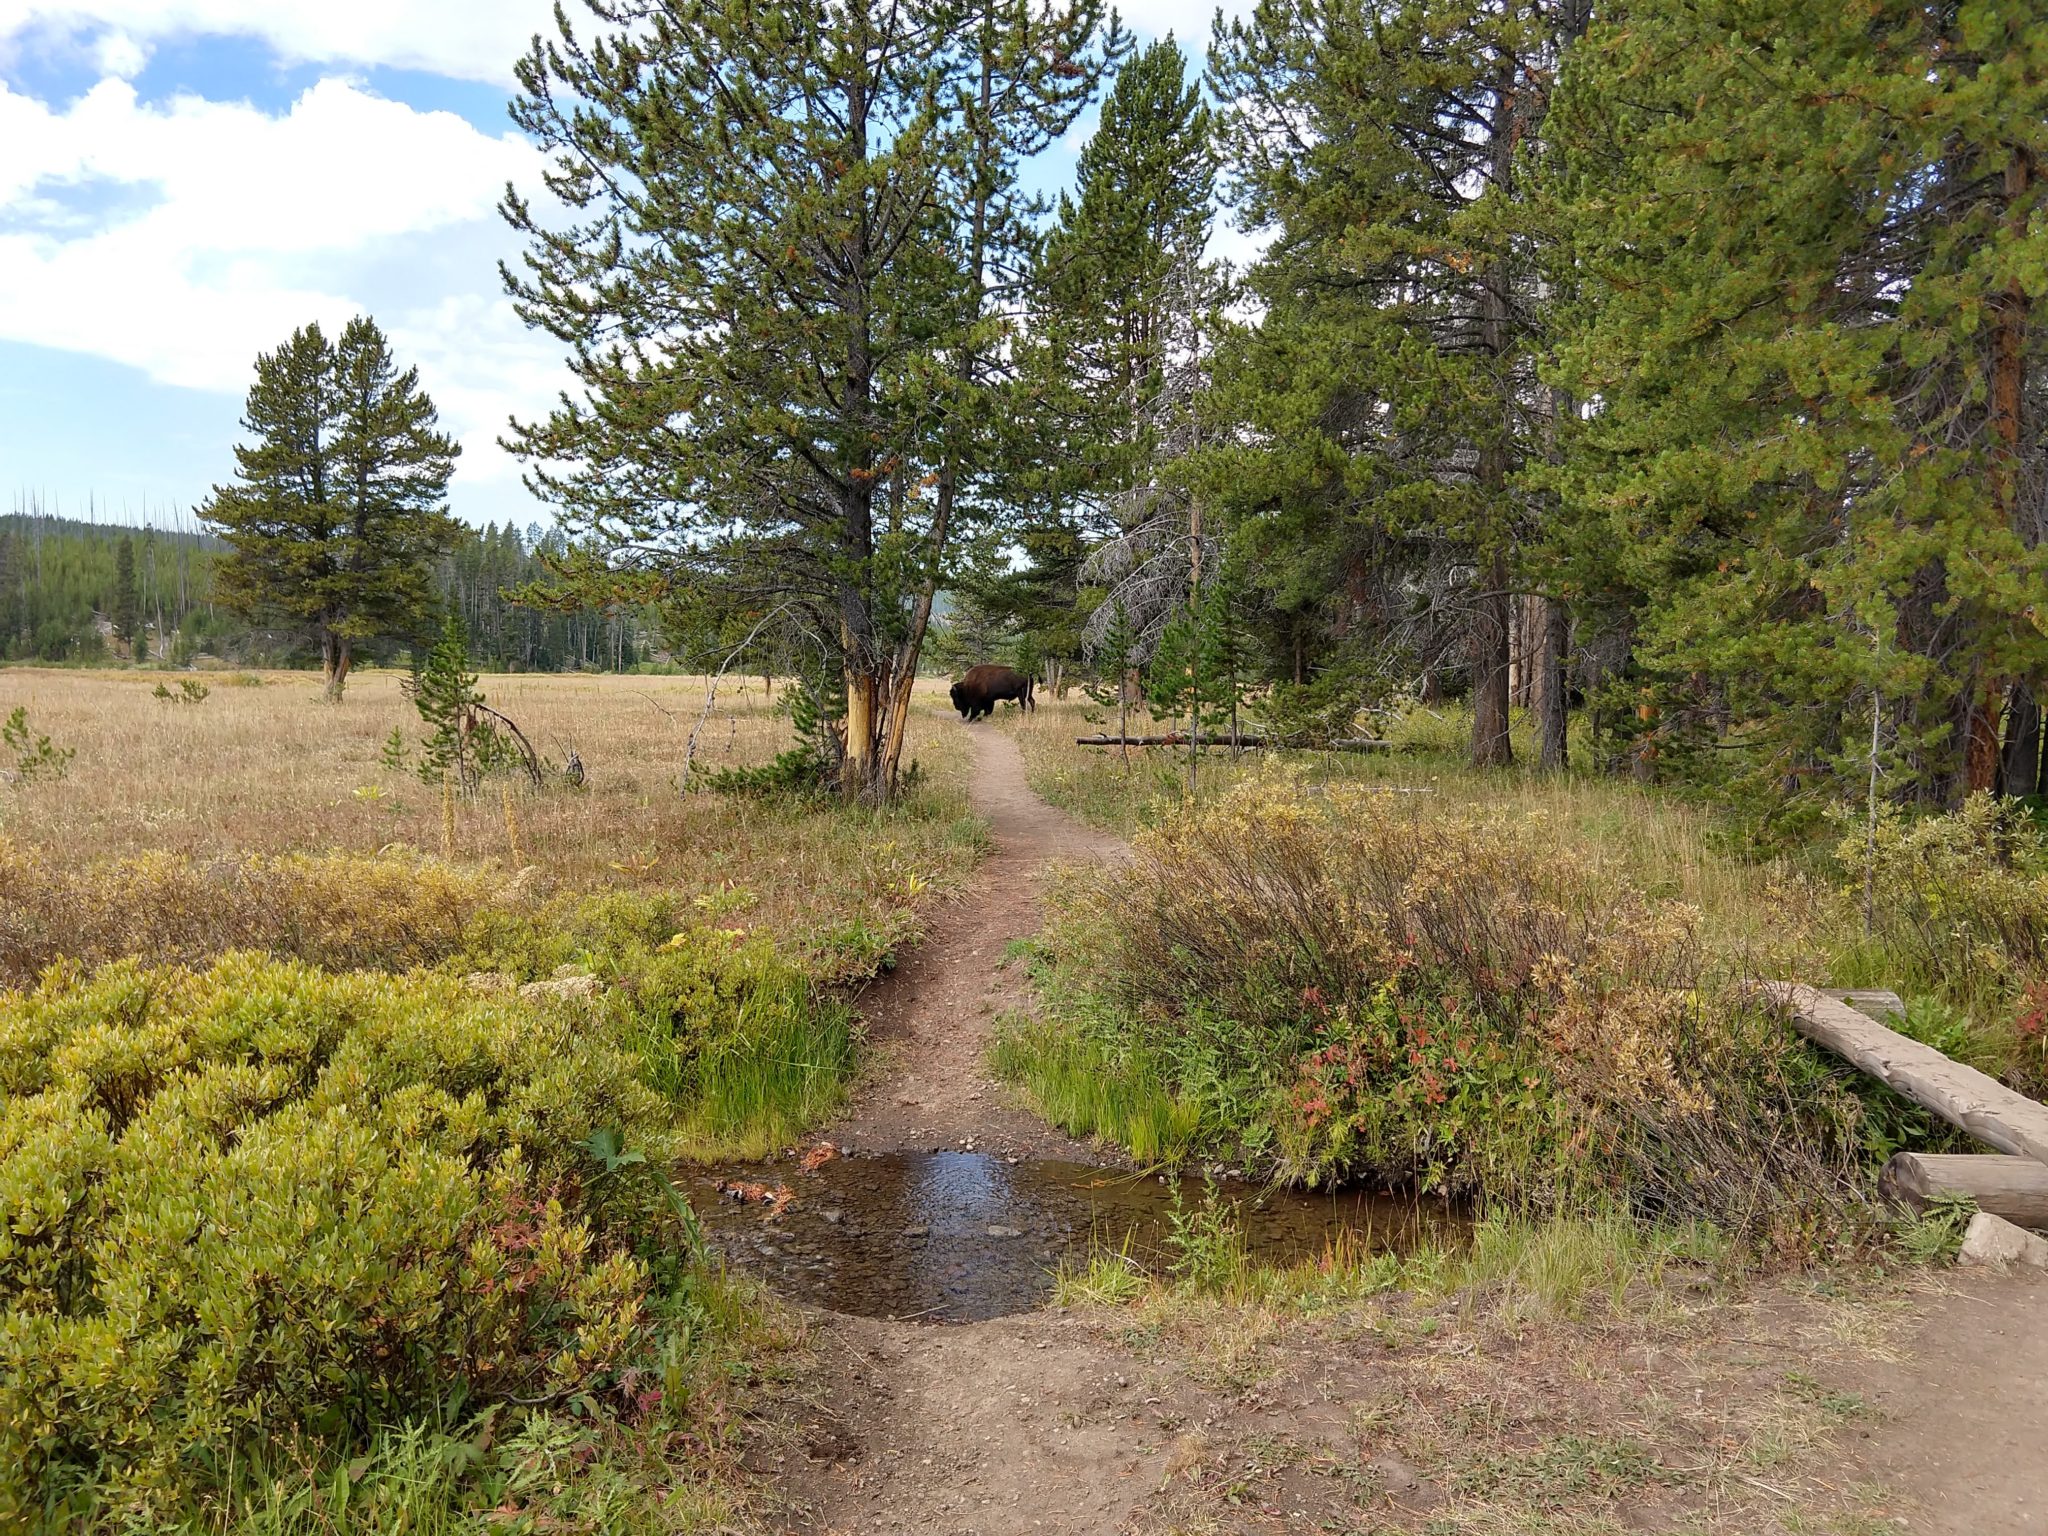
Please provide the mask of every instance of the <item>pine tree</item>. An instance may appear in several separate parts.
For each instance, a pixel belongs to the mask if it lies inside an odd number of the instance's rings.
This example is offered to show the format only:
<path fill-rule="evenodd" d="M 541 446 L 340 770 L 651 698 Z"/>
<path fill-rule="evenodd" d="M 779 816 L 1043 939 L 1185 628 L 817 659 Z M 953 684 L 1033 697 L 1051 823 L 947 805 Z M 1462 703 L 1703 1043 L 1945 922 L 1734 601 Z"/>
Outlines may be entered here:
<path fill-rule="evenodd" d="M 1241 739 L 1241 712 L 1247 684 L 1248 654 L 1242 616 L 1243 586 L 1234 563 L 1226 560 L 1210 575 L 1202 591 L 1198 613 L 1197 679 L 1200 704 L 1209 727 L 1229 740 L 1235 751 Z"/>
<path fill-rule="evenodd" d="M 2048 30 L 2020 6 L 1933 7 L 1886 0 L 1853 11 L 1816 2 L 1762 9 L 1734 0 L 1657 0 L 1589 33 L 1566 76 L 1556 126 L 1569 160 L 1554 194 L 1583 290 L 1565 319 L 1558 377 L 1594 410 L 1566 436 L 1559 552 L 1586 591 L 1619 594 L 1635 637 L 1631 699 L 1655 730 L 1640 750 L 1666 768 L 1729 787 L 1781 817 L 1865 791 L 1873 704 L 1897 759 L 1897 792 L 1938 804 L 1995 779 L 1998 702 L 2048 676 L 2048 637 L 2029 615 L 2048 576 L 2019 464 L 2041 450 L 2040 419 L 2027 420 L 2024 370 L 2042 335 L 2034 298 L 2048 283 L 2048 189 L 2034 168 L 2048 163 Z"/>
<path fill-rule="evenodd" d="M 1035 363 L 1039 389 L 1038 421 L 1060 440 L 1053 479 L 1055 503 L 1075 509 L 1085 529 L 1116 532 L 1116 507 L 1152 457 L 1156 432 L 1150 409 L 1165 380 L 1174 315 L 1176 267 L 1201 260 L 1210 230 L 1216 174 L 1213 117 L 1187 73 L 1182 52 L 1170 34 L 1132 57 L 1119 72 L 1102 106 L 1098 126 L 1079 155 L 1074 196 L 1064 195 L 1039 265 Z"/>
<path fill-rule="evenodd" d="M 1136 637 L 1121 599 L 1111 599 L 1109 617 L 1091 653 L 1098 679 L 1087 686 L 1089 697 L 1099 704 L 1116 707 L 1120 757 L 1127 770 L 1129 762 L 1129 712 L 1133 700 L 1132 677 L 1136 664 Z"/>
<path fill-rule="evenodd" d="M 1520 543 L 1536 511 L 1516 485 L 1517 470 L 1543 449 L 1549 423 L 1535 372 L 1535 275 L 1528 258 L 1521 151 L 1539 125 L 1548 82 L 1573 6 L 1485 0 L 1262 0 L 1251 17 L 1222 27 L 1211 55 L 1232 169 L 1231 197 L 1246 228 L 1276 226 L 1279 234 L 1247 279 L 1262 315 L 1232 328 L 1218 352 L 1217 397 L 1226 418 L 1247 428 L 1210 453 L 1206 477 L 1246 524 L 1283 520 L 1307 535 L 1334 639 L 1349 625 L 1406 645 L 1429 671 L 1443 664 L 1439 630 L 1454 624 L 1472 684 L 1474 762 L 1508 762 L 1509 616 Z M 1312 573 L 1300 557 L 1278 573 L 1292 583 Z"/>
<path fill-rule="evenodd" d="M 146 658 L 141 601 L 138 592 L 134 540 L 125 536 L 116 543 L 114 586 L 109 608 L 116 639 L 129 646 L 133 660 L 140 661 Z"/>
<path fill-rule="evenodd" d="M 619 29 L 591 43 L 565 35 L 522 61 L 515 119 L 557 162 L 547 181 L 568 219 L 508 196 L 505 214 L 529 242 L 523 269 L 506 277 L 521 316 L 569 344 L 579 389 L 545 421 L 517 425 L 511 441 L 530 464 L 529 484 L 604 561 L 606 582 L 641 573 L 656 588 L 696 580 L 795 605 L 835 658 L 847 700 L 829 770 L 845 794 L 876 802 L 894 793 L 916 671 L 938 587 L 951 576 L 960 540 L 1001 524 L 1011 505 L 1001 494 L 1022 440 L 1011 324 L 1042 208 L 1019 184 L 1019 166 L 1065 131 L 1124 42 L 1099 0 L 871 3 L 867 0 L 623 0 L 596 12 Z"/>
<path fill-rule="evenodd" d="M 215 576 L 217 596 L 232 609 L 251 619 L 276 619 L 309 629 L 320 646 L 328 698 L 339 699 L 359 642 L 412 629 L 428 605 L 433 561 L 452 544 L 456 529 L 445 511 L 446 488 L 460 446 L 438 430 L 437 412 L 419 385 L 417 369 L 398 371 L 383 334 L 371 320 L 359 316 L 331 346 L 317 324 L 300 329 L 278 350 L 259 357 L 242 424 L 254 441 L 237 447 L 238 483 L 216 489 L 200 513 L 232 547 Z"/>
<path fill-rule="evenodd" d="M 521 761 L 520 749 L 498 728 L 496 713 L 489 710 L 470 661 L 467 630 L 459 615 L 447 613 L 439 635 L 414 677 L 407 682 L 407 691 L 429 733 L 421 742 L 415 772 L 431 786 L 449 778 L 465 794 L 474 793 L 485 774 Z M 401 766 L 405 756 L 397 731 L 383 749 L 386 766 Z M 537 783 L 539 774 L 529 763 Z"/>

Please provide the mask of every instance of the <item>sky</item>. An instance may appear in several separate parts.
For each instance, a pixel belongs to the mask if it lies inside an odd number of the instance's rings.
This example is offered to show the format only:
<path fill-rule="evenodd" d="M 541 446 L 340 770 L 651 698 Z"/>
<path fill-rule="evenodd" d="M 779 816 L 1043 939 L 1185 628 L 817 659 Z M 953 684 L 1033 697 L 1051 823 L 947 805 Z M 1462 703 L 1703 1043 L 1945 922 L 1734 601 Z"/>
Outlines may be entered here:
<path fill-rule="evenodd" d="M 551 29 L 552 0 L 0 0 L 0 511 L 27 494 L 62 512 L 122 522 L 166 521 L 231 476 L 240 409 L 256 357 L 311 319 L 333 330 L 357 312 L 375 316 L 464 446 L 450 502 L 470 522 L 545 522 L 549 514 L 521 486 L 518 464 L 495 444 L 508 417 L 540 414 L 566 383 L 559 344 L 523 328 L 500 290 L 496 263 L 518 251 L 495 209 L 506 183 L 537 189 L 540 158 L 507 119 L 513 65 L 536 30 Z M 1198 66 L 1214 0 L 1140 0 L 1123 14 L 1140 39 L 1175 33 Z M 1031 170 L 1048 187 L 1068 182 L 1091 116 Z"/>

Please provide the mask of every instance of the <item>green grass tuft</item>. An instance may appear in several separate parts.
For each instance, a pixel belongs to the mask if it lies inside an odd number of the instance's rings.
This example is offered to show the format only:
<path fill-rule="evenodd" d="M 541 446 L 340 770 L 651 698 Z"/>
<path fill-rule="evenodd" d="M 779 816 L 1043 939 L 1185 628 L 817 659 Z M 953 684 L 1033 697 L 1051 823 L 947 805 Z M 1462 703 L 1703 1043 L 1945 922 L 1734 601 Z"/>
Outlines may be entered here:
<path fill-rule="evenodd" d="M 1173 1093 L 1148 1057 L 1137 1051 L 1114 1056 L 1091 1040 L 1047 1023 L 1025 1020 L 1002 1030 L 992 1048 L 990 1061 L 999 1077 L 1020 1087 L 1043 1116 L 1076 1137 L 1099 1136 L 1126 1149 L 1142 1167 L 1176 1167 L 1195 1151 L 1204 1129 L 1201 1105 Z"/>

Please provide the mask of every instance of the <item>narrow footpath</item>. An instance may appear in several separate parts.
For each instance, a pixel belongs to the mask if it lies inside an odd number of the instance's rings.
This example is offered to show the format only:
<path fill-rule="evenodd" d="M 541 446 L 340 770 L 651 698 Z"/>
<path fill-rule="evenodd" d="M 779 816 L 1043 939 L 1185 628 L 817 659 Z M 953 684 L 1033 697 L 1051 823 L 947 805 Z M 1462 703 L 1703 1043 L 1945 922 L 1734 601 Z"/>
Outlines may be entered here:
<path fill-rule="evenodd" d="M 1114 1310 L 1038 1310 L 966 1325 L 817 1313 L 796 1382 L 779 1390 L 749 1439 L 745 1461 L 762 1480 L 766 1529 L 823 1536 L 905 1531 L 940 1536 L 1122 1536 L 1126 1533 L 1515 1532 L 1539 1527 L 1565 1536 L 1664 1531 L 2048 1536 L 2048 1282 L 1950 1271 L 1867 1294 L 1845 1293 L 1824 1276 L 1759 1282 L 1725 1298 L 1710 1287 L 1633 1312 L 1533 1322 L 1462 1316 L 1453 1302 L 1321 1318 L 1210 1308 L 1164 1324 Z M 1122 857 L 1124 845 L 1053 810 L 1029 790 L 1016 744 L 995 725 L 973 725 L 975 806 L 989 822 L 995 849 L 926 943 L 862 1000 L 874 1054 L 834 1142 L 863 1153 L 973 1149 L 1011 1158 L 1101 1159 L 1010 1103 L 985 1063 L 995 1021 L 1028 1005 L 1028 981 L 1009 947 L 1039 930 L 1047 871 L 1057 862 Z"/>
<path fill-rule="evenodd" d="M 844 1122 L 826 1134 L 839 1146 L 864 1153 L 965 1147 L 1017 1156 L 1089 1158 L 1086 1151 L 1030 1114 L 1009 1106 L 990 1077 L 986 1060 L 996 1019 L 1027 1006 L 1030 988 L 1021 959 L 1009 951 L 1040 931 L 1048 873 L 1055 864 L 1123 857 L 1126 845 L 1112 835 L 1087 828 L 1049 805 L 1029 788 L 1016 742 L 989 723 L 958 727 L 971 732 L 975 753 L 970 789 L 975 810 L 988 822 L 993 846 L 968 888 L 938 920 L 935 933 L 859 1000 L 871 1051 L 871 1062 Z"/>

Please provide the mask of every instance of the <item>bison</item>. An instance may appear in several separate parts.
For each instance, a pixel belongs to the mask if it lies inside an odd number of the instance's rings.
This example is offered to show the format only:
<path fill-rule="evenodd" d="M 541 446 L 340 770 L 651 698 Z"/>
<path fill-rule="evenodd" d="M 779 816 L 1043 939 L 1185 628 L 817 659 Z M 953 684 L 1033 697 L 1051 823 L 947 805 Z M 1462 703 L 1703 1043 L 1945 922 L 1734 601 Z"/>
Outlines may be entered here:
<path fill-rule="evenodd" d="M 1033 680 L 1029 675 L 1011 667 L 994 664 L 981 664 L 973 667 L 950 689 L 953 706 L 970 722 L 982 715 L 992 714 L 996 700 L 1012 700 L 1034 711 Z"/>

